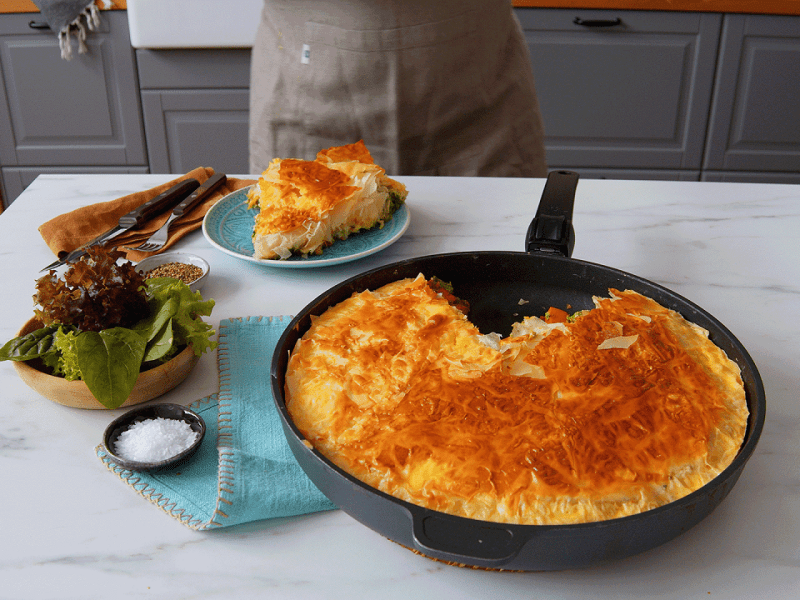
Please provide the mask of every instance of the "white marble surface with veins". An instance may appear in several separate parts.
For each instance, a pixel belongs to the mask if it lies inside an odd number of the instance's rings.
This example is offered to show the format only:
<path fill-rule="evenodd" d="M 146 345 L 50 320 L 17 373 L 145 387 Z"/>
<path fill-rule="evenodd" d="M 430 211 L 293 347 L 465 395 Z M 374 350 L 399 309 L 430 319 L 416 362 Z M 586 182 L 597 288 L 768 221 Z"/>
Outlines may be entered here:
<path fill-rule="evenodd" d="M 538 573 L 499 573 L 453 567 L 418 556 L 378 535 L 340 511 L 255 523 L 204 533 L 193 532 L 143 499 L 108 472 L 92 452 L 107 424 L 121 411 L 83 411 L 59 406 L 36 395 L 20 381 L 10 363 L 0 363 L 0 540 L 0 599 L 181 598 L 227 599 L 238 598 L 455 598 L 640 599 L 647 598 L 781 600 L 800 596 L 800 248 L 800 185 L 581 180 L 576 198 L 574 222 L 577 238 L 573 257 L 619 268 L 667 286 L 712 313 L 740 339 L 758 365 L 766 390 L 768 411 L 761 441 L 730 496 L 703 522 L 667 544 L 632 558 L 578 571 Z M 198 230 L 177 246 L 203 255 L 211 263 L 211 276 L 202 293 L 217 300 L 211 323 L 233 316 L 292 314 L 333 284 L 367 269 L 406 257 L 461 250 L 523 250 L 525 233 L 538 203 L 544 181 L 407 177 L 412 222 L 405 236 L 390 248 L 358 262 L 317 270 L 270 269 L 242 261 L 213 249 Z M 3 276 L 1 338 L 7 341 L 32 314 L 32 295 L 39 270 L 53 259 L 36 228 L 48 218 L 77 207 L 152 187 L 172 177 L 164 175 L 51 175 L 39 177 L 0 217 L 0 271 Z M 205 355 L 189 379 L 162 399 L 186 404 L 217 390 L 215 355 Z"/>

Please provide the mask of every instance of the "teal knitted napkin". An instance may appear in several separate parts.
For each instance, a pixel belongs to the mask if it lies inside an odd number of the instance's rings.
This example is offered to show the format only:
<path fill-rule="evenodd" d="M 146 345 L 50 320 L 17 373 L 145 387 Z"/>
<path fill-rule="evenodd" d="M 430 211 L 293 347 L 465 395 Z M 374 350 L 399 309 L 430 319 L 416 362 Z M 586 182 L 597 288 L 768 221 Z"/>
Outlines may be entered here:
<path fill-rule="evenodd" d="M 309 480 L 293 456 L 286 441 L 272 395 L 269 372 L 273 350 L 292 317 L 249 317 L 221 321 L 219 329 L 218 362 L 220 392 L 196 401 L 189 406 L 206 421 L 206 435 L 197 453 L 186 464 L 155 472 L 134 472 L 114 464 L 101 443 L 94 451 L 108 469 L 148 500 L 192 529 L 207 530 L 258 520 L 299 515 L 336 508 Z"/>

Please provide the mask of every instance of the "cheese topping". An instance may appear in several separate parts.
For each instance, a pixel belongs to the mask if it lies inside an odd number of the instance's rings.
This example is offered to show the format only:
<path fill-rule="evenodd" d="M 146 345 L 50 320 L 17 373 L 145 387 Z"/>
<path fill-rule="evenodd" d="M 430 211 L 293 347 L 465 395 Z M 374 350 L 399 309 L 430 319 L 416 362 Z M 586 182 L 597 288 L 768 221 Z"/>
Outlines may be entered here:
<path fill-rule="evenodd" d="M 532 524 L 578 523 L 619 517 L 663 505 L 694 491 L 712 479 L 733 460 L 743 440 L 748 411 L 738 367 L 706 337 L 708 333 L 642 295 L 612 290 L 610 299 L 596 299 L 596 307 L 570 323 L 548 323 L 532 317 L 516 325 L 510 337 L 500 340 L 481 334 L 462 314 L 429 288 L 423 276 L 354 295 L 317 318 L 292 353 L 287 370 L 286 395 L 290 414 L 307 439 L 334 463 L 366 483 L 399 498 L 440 511 L 484 520 Z"/>
<path fill-rule="evenodd" d="M 294 159 L 274 159 L 248 193 L 248 206 L 260 208 L 254 224 L 254 241 L 255 256 L 262 258 L 287 258 L 294 253 L 307 254 L 321 252 L 324 247 L 357 231 L 379 225 L 391 216 L 396 206 L 392 201 L 393 197 L 402 202 L 408 194 L 403 185 L 386 176 L 384 170 L 376 165 L 363 142 L 322 150 L 314 161 Z"/>

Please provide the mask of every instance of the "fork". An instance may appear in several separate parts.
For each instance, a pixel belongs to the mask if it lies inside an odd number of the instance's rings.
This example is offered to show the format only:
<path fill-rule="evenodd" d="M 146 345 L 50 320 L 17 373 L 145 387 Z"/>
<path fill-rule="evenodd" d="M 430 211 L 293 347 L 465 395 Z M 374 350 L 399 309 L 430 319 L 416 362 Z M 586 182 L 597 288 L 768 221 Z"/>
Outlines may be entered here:
<path fill-rule="evenodd" d="M 201 185 L 190 195 L 179 204 L 175 208 L 170 216 L 163 226 L 156 231 L 153 235 L 139 246 L 134 248 L 125 247 L 129 249 L 148 253 L 157 251 L 164 247 L 168 240 L 169 230 L 173 222 L 185 215 L 210 193 L 226 182 L 227 178 L 225 174 L 220 173 L 212 176 Z"/>

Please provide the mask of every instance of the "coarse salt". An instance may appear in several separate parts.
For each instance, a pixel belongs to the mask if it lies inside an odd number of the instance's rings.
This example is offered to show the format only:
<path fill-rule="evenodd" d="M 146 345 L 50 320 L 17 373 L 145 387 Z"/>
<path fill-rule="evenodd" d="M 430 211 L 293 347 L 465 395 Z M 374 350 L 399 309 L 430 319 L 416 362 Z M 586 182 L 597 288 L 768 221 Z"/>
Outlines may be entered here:
<path fill-rule="evenodd" d="M 175 456 L 187 449 L 196 441 L 199 434 L 191 429 L 190 425 L 184 421 L 180 420 L 158 417 L 154 419 L 148 419 L 134 423 L 121 433 L 115 443 L 115 451 L 118 456 L 126 460 L 141 462 L 159 462 Z"/>

